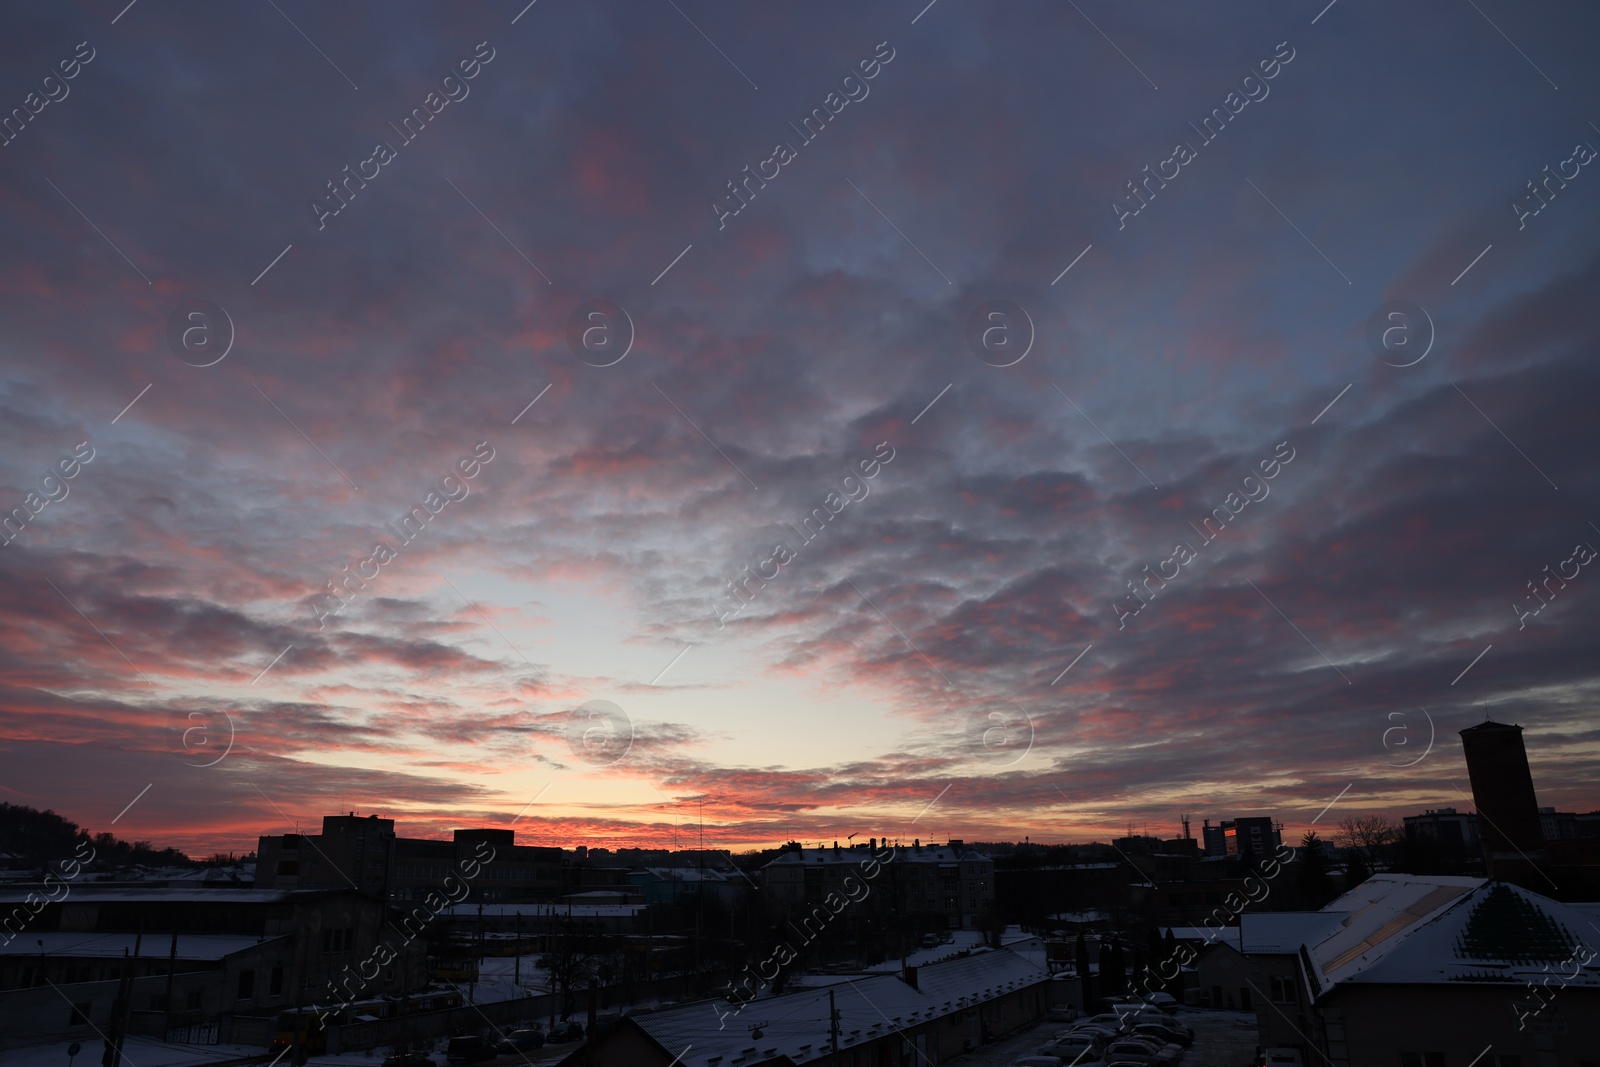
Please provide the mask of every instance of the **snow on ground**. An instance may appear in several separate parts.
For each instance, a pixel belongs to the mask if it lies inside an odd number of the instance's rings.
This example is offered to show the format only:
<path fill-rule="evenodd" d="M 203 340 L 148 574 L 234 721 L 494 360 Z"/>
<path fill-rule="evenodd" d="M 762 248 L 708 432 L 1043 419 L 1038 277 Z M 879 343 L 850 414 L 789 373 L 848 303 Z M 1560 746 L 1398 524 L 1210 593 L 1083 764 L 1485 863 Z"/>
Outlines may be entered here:
<path fill-rule="evenodd" d="M 520 985 L 531 994 L 539 994 L 549 991 L 550 980 L 549 971 L 537 967 L 538 953 L 520 957 Z M 482 959 L 479 966 L 480 988 L 487 979 L 500 979 L 510 982 L 518 970 L 518 958 L 510 956 L 490 956 Z"/>
<path fill-rule="evenodd" d="M 527 990 L 516 985 L 508 975 L 504 977 L 485 977 L 480 971 L 480 978 L 470 989 L 472 1004 L 483 1004 L 523 998 L 529 995 Z M 470 987 L 462 986 L 463 991 L 467 991 Z"/>

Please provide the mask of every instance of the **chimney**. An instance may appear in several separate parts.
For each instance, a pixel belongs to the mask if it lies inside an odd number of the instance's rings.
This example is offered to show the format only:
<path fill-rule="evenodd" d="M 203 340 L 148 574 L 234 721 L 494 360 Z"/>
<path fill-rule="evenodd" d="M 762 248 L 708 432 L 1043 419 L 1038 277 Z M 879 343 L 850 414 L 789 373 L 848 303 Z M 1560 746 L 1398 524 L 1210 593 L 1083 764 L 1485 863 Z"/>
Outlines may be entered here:
<path fill-rule="evenodd" d="M 916 966 L 906 965 L 903 970 L 903 980 L 914 989 L 919 989 L 918 982 L 918 969 Z"/>
<path fill-rule="evenodd" d="M 870 848 L 874 851 L 878 850 L 877 849 L 877 838 L 873 838 L 869 839 Z"/>
<path fill-rule="evenodd" d="M 1487 721 L 1460 731 L 1479 822 L 1479 832 L 1488 876 L 1546 893 L 1550 887 L 1537 867 L 1540 860 L 1548 862 L 1536 797 L 1522 737 L 1522 726 Z"/>

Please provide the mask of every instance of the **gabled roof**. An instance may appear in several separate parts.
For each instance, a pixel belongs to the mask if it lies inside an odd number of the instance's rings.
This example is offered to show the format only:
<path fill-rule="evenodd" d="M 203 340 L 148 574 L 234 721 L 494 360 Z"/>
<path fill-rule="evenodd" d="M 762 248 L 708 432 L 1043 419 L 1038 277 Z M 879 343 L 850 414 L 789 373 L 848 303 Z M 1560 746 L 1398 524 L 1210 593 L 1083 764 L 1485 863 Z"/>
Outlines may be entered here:
<path fill-rule="evenodd" d="M 1510 883 L 1477 879 L 1380 875 L 1363 884 L 1365 904 L 1348 914 L 1317 943 L 1307 942 L 1301 960 L 1313 969 L 1314 986 L 1326 989 L 1342 984 L 1395 984 L 1490 983 L 1521 985 L 1559 970 L 1564 984 L 1600 988 L 1600 961 L 1575 968 L 1573 959 L 1583 942 L 1588 914 Z"/>

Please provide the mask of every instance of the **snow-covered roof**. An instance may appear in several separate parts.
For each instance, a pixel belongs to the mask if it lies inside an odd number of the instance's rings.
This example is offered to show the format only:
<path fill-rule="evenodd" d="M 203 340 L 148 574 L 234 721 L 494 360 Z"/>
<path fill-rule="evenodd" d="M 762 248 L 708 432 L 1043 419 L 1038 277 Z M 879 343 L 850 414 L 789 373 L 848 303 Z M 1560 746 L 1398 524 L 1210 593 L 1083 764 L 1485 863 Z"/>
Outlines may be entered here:
<path fill-rule="evenodd" d="M 134 952 L 137 935 L 130 933 L 111 933 L 47 931 L 34 933 L 30 931 L 28 937 L 19 937 L 0 947 L 0 955 L 31 956 L 40 953 L 39 941 L 43 942 L 43 952 L 51 958 L 120 957 Z M 218 961 L 234 953 L 277 939 L 238 935 L 178 934 L 176 959 L 194 961 Z M 172 946 L 171 934 L 146 934 L 139 945 L 139 958 L 168 958 Z"/>
<path fill-rule="evenodd" d="M 646 867 L 642 872 L 663 880 L 689 882 L 701 881 L 712 882 L 725 882 L 729 880 L 727 875 L 717 870 L 681 867 Z"/>
<path fill-rule="evenodd" d="M 931 965 L 919 969 L 917 984 L 919 989 L 937 1002 L 955 1002 L 965 996 L 970 1004 L 1050 979 L 1047 972 L 1008 948 L 969 955 L 965 958 Z M 953 1008 L 946 1008 L 938 1014 L 944 1014 Z"/>
<path fill-rule="evenodd" d="M 830 1057 L 829 992 L 839 1013 L 840 1047 L 843 1051 L 1013 991 L 1050 980 L 1048 974 L 1007 950 L 997 950 L 920 968 L 916 989 L 895 975 L 833 976 L 825 987 L 808 987 L 776 997 L 752 1001 L 732 1015 L 727 1000 L 715 1000 L 633 1017 L 632 1021 L 686 1067 L 753 1067 L 785 1057 L 796 1064 L 816 1063 Z"/>
<path fill-rule="evenodd" d="M 633 916 L 644 910 L 646 905 L 639 903 L 607 904 L 571 904 L 525 903 L 521 904 L 483 904 L 481 914 L 487 917 L 511 917 L 519 914 L 528 918 L 542 918 L 552 915 L 556 918 L 572 917 L 577 918 L 624 918 Z M 476 917 L 479 913 L 479 905 L 472 903 L 460 903 L 443 908 L 440 914 L 452 917 Z"/>
<path fill-rule="evenodd" d="M 1053 922 L 1083 924 L 1109 921 L 1111 917 L 1109 912 L 1096 909 L 1071 911 L 1053 913 L 1049 917 Z M 1115 865 L 1108 864 L 1104 867 L 1114 867 Z"/>
<path fill-rule="evenodd" d="M 1504 882 L 1483 879 L 1378 875 L 1362 885 L 1364 905 L 1346 914 L 1321 940 L 1307 946 L 1303 958 L 1314 966 L 1314 984 L 1324 990 L 1343 983 L 1420 984 L 1471 982 L 1521 985 L 1560 969 L 1564 984 L 1600 988 L 1600 960 L 1572 970 L 1590 918 L 1588 912 Z M 1348 903 L 1352 893 L 1334 903 Z"/>
<path fill-rule="evenodd" d="M 1316 912 L 1245 912 L 1240 915 L 1240 934 L 1241 950 L 1247 955 L 1295 955 L 1302 944 L 1313 943 L 1328 935 L 1335 926 L 1345 919 L 1348 913 L 1323 910 Z M 1209 931 L 1201 927 L 1197 936 L 1204 939 Z M 1185 935 L 1176 931 L 1174 937 L 1183 939 Z"/>

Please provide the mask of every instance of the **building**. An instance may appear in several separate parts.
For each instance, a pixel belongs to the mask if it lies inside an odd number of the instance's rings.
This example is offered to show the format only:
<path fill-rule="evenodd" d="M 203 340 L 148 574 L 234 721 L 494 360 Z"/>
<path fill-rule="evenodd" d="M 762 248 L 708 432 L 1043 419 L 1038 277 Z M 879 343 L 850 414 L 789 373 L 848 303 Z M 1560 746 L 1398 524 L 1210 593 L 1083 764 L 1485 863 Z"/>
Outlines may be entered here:
<path fill-rule="evenodd" d="M 1475 804 L 1482 819 L 1479 834 L 1488 876 L 1530 885 L 1539 877 L 1535 868 L 1541 860 L 1550 863 L 1520 726 L 1487 721 L 1460 731 Z"/>
<path fill-rule="evenodd" d="M 1236 943 L 1229 938 L 1203 942 L 1197 952 L 1193 967 L 1195 986 L 1186 990 L 1186 1000 L 1195 1005 L 1230 1011 L 1252 1012 L 1254 1003 L 1250 962 L 1239 950 Z M 1237 935 L 1237 930 L 1227 932 Z"/>
<path fill-rule="evenodd" d="M 1452 807 L 1426 810 L 1423 814 L 1403 817 L 1403 822 L 1408 843 L 1414 854 L 1426 853 L 1446 863 L 1464 865 L 1475 862 L 1480 858 L 1482 849 L 1478 833 L 1478 818 L 1473 812 L 1461 813 Z"/>
<path fill-rule="evenodd" d="M 1281 826 L 1271 816 L 1253 816 L 1221 821 L 1218 826 L 1213 827 L 1208 818 L 1202 825 L 1202 853 L 1207 856 L 1223 856 L 1241 858 L 1270 856 L 1281 844 Z"/>
<path fill-rule="evenodd" d="M 963 842 L 955 839 L 942 846 L 922 846 L 917 838 L 910 847 L 894 846 L 892 860 L 883 861 L 884 870 L 873 880 L 874 892 L 886 886 L 893 905 L 897 905 L 911 923 L 938 929 L 977 929 L 994 905 L 995 863 L 987 856 L 965 848 Z M 829 892 L 839 892 L 845 878 L 878 855 L 877 838 L 855 846 L 810 849 L 794 844 L 763 868 L 763 887 L 769 904 L 778 914 L 789 915 L 819 905 Z"/>
<path fill-rule="evenodd" d="M 1262 1044 L 1300 1048 L 1303 1062 L 1328 1062 L 1334 1067 L 1364 1067 L 1369 1064 L 1470 1064 L 1492 1048 L 1496 1064 L 1581 1066 L 1600 1060 L 1600 960 L 1585 945 L 1598 909 L 1556 901 L 1509 882 L 1489 879 L 1378 874 L 1316 913 L 1245 916 L 1242 942 L 1257 971 L 1251 981 L 1271 998 L 1256 1005 Z"/>
<path fill-rule="evenodd" d="M 1568 901 L 1600 900 L 1600 837 L 1588 836 L 1599 823 L 1592 816 L 1564 815 L 1538 805 L 1520 726 L 1487 721 L 1460 731 L 1479 818 L 1479 834 L 1487 875 Z"/>
<path fill-rule="evenodd" d="M 469 900 L 502 903 L 552 902 L 561 898 L 566 869 L 561 848 L 516 845 L 514 830 L 490 828 L 458 829 L 449 840 L 404 838 L 395 836 L 393 820 L 350 815 L 324 817 L 321 835 L 288 834 L 258 838 L 257 887 L 352 887 L 379 895 L 394 903 L 417 902 L 438 891 L 448 876 L 461 870 L 463 863 L 482 853 L 478 847 L 482 842 L 494 848 L 493 857 L 468 884 Z"/>
<path fill-rule="evenodd" d="M 394 839 L 394 821 L 372 815 L 361 819 L 352 812 L 346 816 L 323 816 L 321 835 L 288 834 L 262 837 L 258 838 L 256 886 L 266 888 L 341 886 L 383 895 L 388 884 Z"/>
<path fill-rule="evenodd" d="M 1248 992 L 1254 993 L 1253 1008 L 1257 1013 L 1258 1043 L 1261 1047 L 1294 1047 L 1306 1050 L 1306 1035 L 1311 1032 L 1311 1002 L 1300 976 L 1299 954 L 1302 944 L 1318 942 L 1348 917 L 1350 912 L 1329 908 L 1314 912 L 1246 913 L 1240 916 L 1237 946 L 1248 961 Z M 1322 1062 L 1312 1055 L 1311 1062 Z"/>
<path fill-rule="evenodd" d="M 28 1040 L 90 1038 L 112 1029 L 114 1009 L 125 978 L 133 987 L 126 1018 L 132 1033 L 159 1035 L 172 1031 L 208 1031 L 212 1040 L 256 1040 L 268 1033 L 275 1016 L 298 1007 L 335 1002 L 335 983 L 370 960 L 381 938 L 396 947 L 396 957 L 359 986 L 362 998 L 407 992 L 426 986 L 425 948 L 407 942 L 382 920 L 382 902 L 371 894 L 348 890 L 99 889 L 91 885 L 76 889 L 34 915 L 24 934 L 0 947 L 0 1033 Z M 8 910 L 27 896 L 10 890 L 0 893 L 0 910 Z"/>
<path fill-rule="evenodd" d="M 743 879 L 717 870 L 688 867 L 648 867 L 628 874 L 628 882 L 640 890 L 645 904 L 672 904 L 703 895 L 705 899 L 726 907 L 733 905 L 743 885 L 747 885 Z"/>
<path fill-rule="evenodd" d="M 814 1064 L 832 1067 L 942 1064 L 1044 1017 L 1050 975 L 1009 950 L 988 950 L 894 974 L 815 977 L 800 990 L 737 1005 L 726 1000 L 707 1001 L 629 1017 L 596 1038 L 592 1048 L 579 1048 L 561 1062 L 563 1067 L 592 1063 L 598 1067 L 756 1067 Z"/>

